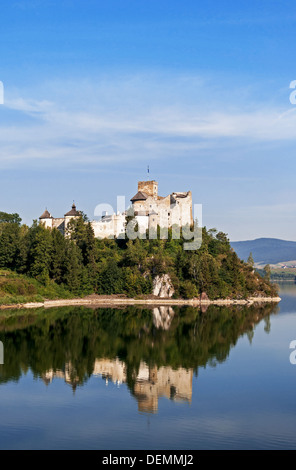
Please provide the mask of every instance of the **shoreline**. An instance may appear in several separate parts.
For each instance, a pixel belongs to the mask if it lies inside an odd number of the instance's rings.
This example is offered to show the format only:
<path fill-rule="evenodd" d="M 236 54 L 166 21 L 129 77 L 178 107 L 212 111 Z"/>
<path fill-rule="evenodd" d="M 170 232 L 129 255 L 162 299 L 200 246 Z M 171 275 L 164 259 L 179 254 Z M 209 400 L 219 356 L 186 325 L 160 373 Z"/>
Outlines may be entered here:
<path fill-rule="evenodd" d="M 47 300 L 40 302 L 31 302 L 20 304 L 0 305 L 0 310 L 17 309 L 50 308 L 58 307 L 75 306 L 110 307 L 136 305 L 165 306 L 186 305 L 198 307 L 213 305 L 221 306 L 224 305 L 243 305 L 250 306 L 255 304 L 270 303 L 277 303 L 281 301 L 281 297 L 250 297 L 247 299 L 221 299 L 213 300 L 187 299 L 171 299 L 167 298 L 149 299 L 119 298 L 107 298 L 103 295 L 102 298 L 98 297 L 89 299 L 87 298 Z"/>

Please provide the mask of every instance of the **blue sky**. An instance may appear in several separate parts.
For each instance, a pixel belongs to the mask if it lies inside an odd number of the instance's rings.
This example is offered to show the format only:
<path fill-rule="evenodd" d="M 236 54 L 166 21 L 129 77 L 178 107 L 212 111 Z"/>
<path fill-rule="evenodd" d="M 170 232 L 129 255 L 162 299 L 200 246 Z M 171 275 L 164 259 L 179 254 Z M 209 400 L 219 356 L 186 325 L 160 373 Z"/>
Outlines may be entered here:
<path fill-rule="evenodd" d="M 192 189 L 194 202 L 203 204 L 203 222 L 208 228 L 215 227 L 228 233 L 231 240 L 251 239 L 264 236 L 296 240 L 296 189 L 294 185 L 296 140 L 296 106 L 290 103 L 290 82 L 296 79 L 294 52 L 296 24 L 296 4 L 292 1 L 255 0 L 248 2 L 218 0 L 205 2 L 194 0 L 136 0 L 1 0 L 0 53 L 0 77 L 5 89 L 5 104 L 0 106 L 0 210 L 20 213 L 25 223 L 31 224 L 47 207 L 55 217 L 63 216 L 75 199 L 76 205 L 93 219 L 96 204 L 109 203 L 116 209 L 116 195 L 126 195 L 127 202 L 137 192 L 137 180 L 146 178 L 146 167 L 150 165 L 150 176 L 158 181 L 160 195 Z"/>

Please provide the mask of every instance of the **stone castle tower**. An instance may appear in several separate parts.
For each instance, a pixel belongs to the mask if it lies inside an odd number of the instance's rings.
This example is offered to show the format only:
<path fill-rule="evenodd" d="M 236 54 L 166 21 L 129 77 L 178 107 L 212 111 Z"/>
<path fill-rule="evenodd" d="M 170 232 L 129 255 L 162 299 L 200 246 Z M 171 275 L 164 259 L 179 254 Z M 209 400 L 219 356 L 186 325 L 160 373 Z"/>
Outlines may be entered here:
<path fill-rule="evenodd" d="M 150 181 L 142 181 L 138 182 L 138 190 L 139 192 L 143 192 L 149 196 L 153 197 L 156 201 L 158 197 L 158 182 L 152 180 Z"/>
<path fill-rule="evenodd" d="M 180 226 L 191 225 L 193 224 L 192 208 L 192 196 L 191 191 L 185 192 L 175 192 L 165 197 L 159 196 L 158 193 L 158 183 L 154 180 L 150 181 L 142 181 L 138 182 L 138 192 L 131 200 L 135 215 L 137 219 L 139 226 L 143 231 L 152 228 L 157 228 L 157 226 L 170 228 L 174 225 Z"/>

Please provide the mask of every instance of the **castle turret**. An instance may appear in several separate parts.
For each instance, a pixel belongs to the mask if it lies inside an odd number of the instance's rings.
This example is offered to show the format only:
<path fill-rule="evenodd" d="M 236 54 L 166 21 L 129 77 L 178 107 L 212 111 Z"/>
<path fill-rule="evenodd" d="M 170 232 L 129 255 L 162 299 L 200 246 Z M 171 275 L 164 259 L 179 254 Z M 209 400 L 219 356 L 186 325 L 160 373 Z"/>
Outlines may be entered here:
<path fill-rule="evenodd" d="M 72 218 L 81 216 L 80 215 L 80 212 L 76 210 L 76 206 L 74 202 L 73 201 L 72 209 L 64 215 L 66 216 L 64 217 L 68 217 Z"/>
<path fill-rule="evenodd" d="M 136 217 L 137 216 L 148 216 L 151 211 L 152 207 L 157 203 L 158 197 L 158 183 L 153 180 L 151 181 L 142 181 L 138 182 L 138 192 L 131 200 Z"/>
<path fill-rule="evenodd" d="M 64 219 L 64 229 L 66 230 L 69 223 L 71 219 L 74 219 L 80 217 L 81 213 L 78 211 L 77 211 L 75 203 L 73 201 L 72 209 L 68 212 L 65 214 Z"/>
<path fill-rule="evenodd" d="M 47 209 L 46 209 L 42 215 L 39 218 L 40 223 L 42 223 L 45 227 L 46 228 L 51 228 L 52 230 L 53 222 L 53 218 Z"/>

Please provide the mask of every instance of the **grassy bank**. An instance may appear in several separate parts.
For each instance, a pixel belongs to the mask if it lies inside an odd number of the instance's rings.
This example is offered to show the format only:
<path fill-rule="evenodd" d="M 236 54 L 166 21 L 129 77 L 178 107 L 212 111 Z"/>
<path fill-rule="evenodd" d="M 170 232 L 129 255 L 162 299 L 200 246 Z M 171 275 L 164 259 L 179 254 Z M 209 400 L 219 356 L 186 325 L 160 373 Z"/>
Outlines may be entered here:
<path fill-rule="evenodd" d="M 21 275 L 7 269 L 0 269 L 0 305 L 6 305 L 21 304 L 29 302 L 43 302 L 44 300 L 67 299 L 73 298 L 73 294 L 61 286 L 57 285 L 54 281 L 50 281 L 46 286 L 36 280 L 23 275 Z"/>

